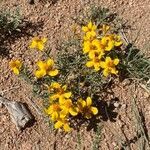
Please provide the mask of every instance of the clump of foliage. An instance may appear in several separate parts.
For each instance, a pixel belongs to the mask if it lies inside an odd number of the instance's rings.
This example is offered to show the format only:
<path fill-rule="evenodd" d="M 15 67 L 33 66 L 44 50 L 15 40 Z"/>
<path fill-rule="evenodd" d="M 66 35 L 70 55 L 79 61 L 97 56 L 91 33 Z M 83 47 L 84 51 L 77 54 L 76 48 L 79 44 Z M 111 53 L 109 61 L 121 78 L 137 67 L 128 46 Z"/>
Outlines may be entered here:
<path fill-rule="evenodd" d="M 100 96 L 103 92 L 106 84 L 125 73 L 126 77 L 139 78 L 139 79 L 148 80 L 150 72 L 150 64 L 149 59 L 139 53 L 134 54 L 134 48 L 125 46 L 123 39 L 119 34 L 120 27 L 116 27 L 116 22 L 112 20 L 114 16 L 109 13 L 107 9 L 102 9 L 98 7 L 92 8 L 92 13 L 86 17 L 79 18 L 80 21 L 76 20 L 81 26 L 82 34 L 69 40 L 64 42 L 58 47 L 58 51 L 57 56 L 55 60 L 50 56 L 49 51 L 44 49 L 47 38 L 41 38 L 37 37 L 33 38 L 31 43 L 29 47 L 36 49 L 42 52 L 43 54 L 42 58 L 36 63 L 38 68 L 30 78 L 33 85 L 33 92 L 39 95 L 46 100 L 44 112 L 49 116 L 52 122 L 54 122 L 55 129 L 62 128 L 66 131 L 70 131 L 74 127 L 74 122 L 84 119 L 89 120 L 95 117 L 98 117 L 100 110 L 98 104 L 99 99 L 95 99 L 94 96 L 96 95 Z M 23 73 L 25 74 L 24 68 L 21 61 L 17 60 L 13 60 L 10 62 L 10 66 L 15 74 L 20 75 Z"/>
<path fill-rule="evenodd" d="M 19 29 L 19 26 L 21 23 L 22 22 L 20 14 L 19 9 L 17 9 L 13 12 L 9 11 L 4 11 L 6 12 L 2 11 L 0 13 L 0 30 L 4 32 L 5 33 L 7 33 L 12 34 L 10 33 L 16 30 Z"/>
<path fill-rule="evenodd" d="M 10 44 L 10 40 L 8 39 L 14 39 L 14 36 L 13 38 L 9 38 L 14 34 L 16 37 L 16 32 L 21 32 L 20 29 L 19 29 L 22 22 L 22 19 L 20 14 L 19 9 L 14 10 L 16 11 L 1 10 L 0 13 L 0 56 L 7 56 L 9 52 L 10 51 L 6 48 L 8 44 L 9 42 Z"/>

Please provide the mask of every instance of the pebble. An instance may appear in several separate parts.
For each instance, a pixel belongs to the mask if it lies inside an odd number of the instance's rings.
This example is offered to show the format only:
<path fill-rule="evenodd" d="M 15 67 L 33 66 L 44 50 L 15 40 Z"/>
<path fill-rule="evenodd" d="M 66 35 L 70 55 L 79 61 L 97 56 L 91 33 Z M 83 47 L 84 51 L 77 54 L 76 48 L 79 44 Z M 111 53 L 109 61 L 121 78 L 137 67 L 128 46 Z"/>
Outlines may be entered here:
<path fill-rule="evenodd" d="M 32 5 L 34 4 L 34 0 L 28 0 L 28 3 Z"/>
<path fill-rule="evenodd" d="M 115 102 L 114 105 L 117 109 L 120 105 L 118 102 Z"/>

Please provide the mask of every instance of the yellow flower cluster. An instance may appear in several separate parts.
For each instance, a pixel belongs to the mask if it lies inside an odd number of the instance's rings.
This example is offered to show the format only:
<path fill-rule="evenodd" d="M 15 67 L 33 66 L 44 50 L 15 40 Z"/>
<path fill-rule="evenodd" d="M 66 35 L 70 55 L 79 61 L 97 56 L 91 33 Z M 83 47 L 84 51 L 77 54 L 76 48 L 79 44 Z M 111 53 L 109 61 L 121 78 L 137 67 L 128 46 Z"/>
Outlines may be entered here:
<path fill-rule="evenodd" d="M 90 60 L 88 62 L 87 60 L 86 66 L 90 68 L 92 67 L 96 71 L 100 71 L 98 70 L 103 69 L 103 75 L 107 77 L 110 74 L 117 74 L 118 72 L 116 69 L 117 64 L 118 66 L 119 60 L 118 58 L 113 59 L 107 55 L 108 52 L 113 50 L 117 47 L 120 47 L 122 44 L 121 37 L 115 34 L 108 34 L 108 30 L 111 28 L 107 25 L 103 25 L 99 30 L 96 25 L 95 25 L 91 22 L 89 22 L 87 26 L 83 26 L 82 29 L 83 33 L 84 31 L 83 44 L 83 52 L 84 54 L 88 54 L 88 56 Z M 102 35 L 97 36 L 100 31 L 102 31 Z"/>
<path fill-rule="evenodd" d="M 83 99 L 80 99 L 74 104 L 71 99 L 72 93 L 67 90 L 67 86 L 66 85 L 62 85 L 56 82 L 53 82 L 48 88 L 48 89 L 51 94 L 51 95 L 49 98 L 51 105 L 46 109 L 46 113 L 49 115 L 50 115 L 51 120 L 55 122 L 54 128 L 55 127 L 56 129 L 61 128 L 62 128 L 67 132 L 71 130 L 71 128 L 69 124 L 69 116 L 76 116 L 81 113 L 86 118 L 88 119 L 92 117 L 92 115 L 96 115 L 98 113 L 98 109 L 95 107 L 91 106 L 92 104 L 92 99 L 89 97 L 88 97 L 85 102 Z"/>

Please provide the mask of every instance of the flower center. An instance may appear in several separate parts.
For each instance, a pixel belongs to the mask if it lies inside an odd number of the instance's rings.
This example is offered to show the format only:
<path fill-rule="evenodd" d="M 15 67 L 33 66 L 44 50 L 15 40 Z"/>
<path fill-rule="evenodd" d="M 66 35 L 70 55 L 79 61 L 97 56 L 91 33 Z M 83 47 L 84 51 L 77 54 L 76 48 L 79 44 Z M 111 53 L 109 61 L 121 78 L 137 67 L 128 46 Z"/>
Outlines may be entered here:
<path fill-rule="evenodd" d="M 97 50 L 97 46 L 93 45 L 92 44 L 90 48 L 93 50 Z"/>
<path fill-rule="evenodd" d="M 110 68 L 114 67 L 114 65 L 113 61 L 111 61 L 108 63 L 108 67 L 110 67 Z"/>
<path fill-rule="evenodd" d="M 66 102 L 65 106 L 68 108 L 70 108 L 72 105 L 72 103 L 70 102 Z"/>
<path fill-rule="evenodd" d="M 13 63 L 11 64 L 12 68 L 17 68 L 19 66 L 15 63 Z"/>
<path fill-rule="evenodd" d="M 87 114 L 91 113 L 90 108 L 86 106 L 86 108 L 85 106 L 82 111 L 85 115 L 86 114 L 89 113 Z"/>
<path fill-rule="evenodd" d="M 40 39 L 36 39 L 36 43 L 41 43 L 43 41 Z"/>
<path fill-rule="evenodd" d="M 60 108 L 58 104 L 54 104 L 53 107 L 53 111 L 57 111 L 61 109 Z"/>
<path fill-rule="evenodd" d="M 101 60 L 97 57 L 95 57 L 94 61 L 95 63 L 99 63 L 100 61 Z"/>

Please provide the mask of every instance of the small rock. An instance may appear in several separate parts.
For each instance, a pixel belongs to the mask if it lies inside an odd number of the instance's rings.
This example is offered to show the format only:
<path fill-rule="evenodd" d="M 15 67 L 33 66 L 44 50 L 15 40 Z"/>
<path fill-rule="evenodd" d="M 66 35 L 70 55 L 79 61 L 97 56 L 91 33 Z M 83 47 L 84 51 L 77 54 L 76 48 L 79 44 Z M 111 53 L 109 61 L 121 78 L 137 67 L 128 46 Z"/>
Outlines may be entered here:
<path fill-rule="evenodd" d="M 46 6 L 44 7 L 49 8 L 51 4 L 49 2 L 44 5 Z"/>
<path fill-rule="evenodd" d="M 117 109 L 120 105 L 118 102 L 115 102 L 114 105 Z"/>
<path fill-rule="evenodd" d="M 150 96 L 150 94 L 147 92 L 145 92 L 144 95 L 145 98 L 149 98 Z"/>
<path fill-rule="evenodd" d="M 34 4 L 34 0 L 28 0 L 28 3 L 32 5 Z"/>
<path fill-rule="evenodd" d="M 114 142 L 111 144 L 116 147 L 118 145 Z"/>
<path fill-rule="evenodd" d="M 128 106 L 126 104 L 122 104 L 122 108 L 124 109 Z"/>

